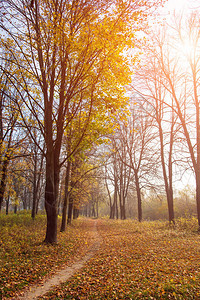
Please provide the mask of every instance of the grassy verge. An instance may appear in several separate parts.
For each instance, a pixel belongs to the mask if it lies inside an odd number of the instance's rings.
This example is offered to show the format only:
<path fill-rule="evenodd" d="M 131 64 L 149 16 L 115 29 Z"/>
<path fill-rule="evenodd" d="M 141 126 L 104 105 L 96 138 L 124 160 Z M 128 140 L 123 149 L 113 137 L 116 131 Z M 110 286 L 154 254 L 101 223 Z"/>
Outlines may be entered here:
<path fill-rule="evenodd" d="M 167 222 L 144 222 L 140 224 L 134 221 L 114 221 L 98 220 L 98 228 L 99 232 L 103 238 L 103 242 L 99 251 L 84 268 L 67 282 L 41 299 L 135 299 L 200 299 L 200 237 L 197 231 L 197 221 L 194 219 L 190 220 L 180 219 L 177 223 L 176 227 L 169 226 Z"/>
<path fill-rule="evenodd" d="M 91 242 L 91 223 L 83 219 L 74 221 L 72 226 L 68 226 L 65 233 L 58 233 L 58 245 L 47 245 L 43 243 L 45 235 L 45 216 L 40 215 L 33 221 L 30 215 L 25 214 L 13 215 L 12 214 L 7 216 L 3 215 L 0 215 L 0 299 L 5 298 L 15 298 L 25 286 L 35 283 L 42 282 L 43 278 L 51 273 L 64 266 L 69 265 L 73 262 L 74 257 L 80 257 L 85 254 Z"/>

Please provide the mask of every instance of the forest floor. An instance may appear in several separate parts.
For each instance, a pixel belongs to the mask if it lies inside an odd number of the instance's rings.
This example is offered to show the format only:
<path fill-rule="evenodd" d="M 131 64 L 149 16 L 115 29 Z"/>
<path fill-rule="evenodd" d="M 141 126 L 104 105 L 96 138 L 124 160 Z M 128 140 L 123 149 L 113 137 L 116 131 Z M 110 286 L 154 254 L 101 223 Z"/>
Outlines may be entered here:
<path fill-rule="evenodd" d="M 101 238 L 98 233 L 96 225 L 96 221 L 88 220 L 89 223 L 90 221 L 91 234 L 91 240 L 90 242 L 91 244 L 89 248 L 84 256 L 80 258 L 74 257 L 74 261 L 73 261 L 72 265 L 65 268 L 57 271 L 52 277 L 48 278 L 45 279 L 42 283 L 42 284 L 31 286 L 26 290 L 24 291 L 22 295 L 18 297 L 19 300 L 38 299 L 36 298 L 41 297 L 44 295 L 52 289 L 64 282 L 65 282 L 84 266 L 92 257 L 99 248 L 101 242 Z"/>
<path fill-rule="evenodd" d="M 22 253 L 23 246 L 19 246 L 20 238 L 16 242 L 16 236 L 11 236 L 12 240 L 6 250 L 10 259 L 5 259 L 0 267 L 0 277 L 3 269 L 11 267 L 0 279 L 2 295 L 2 299 L 18 299 L 24 295 L 24 299 L 32 299 L 36 296 L 40 299 L 168 299 L 200 299 L 200 236 L 197 231 L 197 219 L 180 219 L 176 222 L 176 226 L 169 226 L 167 222 L 156 221 L 139 223 L 131 220 L 119 221 L 113 221 L 105 219 L 94 220 L 90 219 L 81 219 L 75 221 L 65 234 L 59 234 L 59 242 L 57 246 L 46 246 L 32 241 L 28 243 L 28 256 Z M 18 224 L 9 227 L 5 225 L 0 227 L 0 234 L 4 233 L 0 250 L 0 258 L 2 258 L 2 249 L 5 249 L 6 242 L 4 238 L 13 231 L 13 226 L 18 233 Z M 12 255 L 12 247 L 17 250 L 18 256 Z M 28 262 L 32 262 L 32 267 L 29 266 Z M 35 224 L 35 230 L 39 230 Z M 35 289 L 37 283 L 39 289 Z M 28 231 L 24 235 L 24 239 Z"/>

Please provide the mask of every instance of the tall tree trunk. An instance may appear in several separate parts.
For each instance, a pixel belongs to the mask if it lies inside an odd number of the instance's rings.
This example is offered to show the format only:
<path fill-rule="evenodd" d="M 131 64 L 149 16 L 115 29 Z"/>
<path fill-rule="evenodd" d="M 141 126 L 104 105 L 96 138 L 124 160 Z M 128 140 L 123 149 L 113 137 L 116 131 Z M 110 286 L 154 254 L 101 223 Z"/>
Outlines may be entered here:
<path fill-rule="evenodd" d="M 95 206 L 93 203 L 92 210 L 92 216 L 95 218 L 96 217 Z"/>
<path fill-rule="evenodd" d="M 66 219 L 67 211 L 67 207 L 69 196 L 69 189 L 70 175 L 71 163 L 72 162 L 68 161 L 67 166 L 65 180 L 65 189 L 64 200 L 62 214 L 62 220 L 61 227 L 60 231 L 62 232 L 65 231 L 66 227 Z"/>
<path fill-rule="evenodd" d="M 122 198 L 123 202 L 122 200 L 123 204 L 123 220 L 127 219 L 126 218 L 126 204 L 125 200 L 126 202 L 126 198 L 123 192 L 123 200 Z"/>
<path fill-rule="evenodd" d="M 197 157 L 196 162 L 197 160 L 195 173 L 196 175 L 196 198 L 197 208 L 198 226 L 199 226 L 198 231 L 200 231 L 200 109 L 198 93 L 198 88 L 197 88 L 199 84 L 197 78 L 196 70 L 196 66 L 195 65 L 192 69 L 193 73 L 193 79 L 194 91 L 194 95 L 196 110 L 196 132 L 197 150 Z"/>
<path fill-rule="evenodd" d="M 136 169 L 134 169 L 135 184 L 136 188 L 137 197 L 138 209 L 138 221 L 141 222 L 142 220 L 142 203 L 141 192 L 139 180 L 138 173 Z"/>
<path fill-rule="evenodd" d="M 174 215 L 174 209 L 173 198 L 173 194 L 172 190 L 169 189 L 168 194 L 168 206 L 169 218 L 169 222 L 175 224 Z"/>
<path fill-rule="evenodd" d="M 42 177 L 43 172 L 43 168 L 44 156 L 42 152 L 41 155 L 42 156 L 40 162 L 40 166 L 38 171 L 39 171 L 38 173 L 36 187 L 36 196 L 37 194 L 36 201 L 36 207 L 35 211 L 36 215 L 38 214 L 39 202 L 41 197 L 42 185 L 43 175 Z"/>
<path fill-rule="evenodd" d="M 112 207 L 111 214 L 111 219 L 114 219 L 116 215 L 117 220 L 118 218 L 118 214 L 117 199 L 117 184 L 115 180 L 114 194 Z"/>
<path fill-rule="evenodd" d="M 9 162 L 9 158 L 10 157 L 6 156 L 3 162 L 2 173 L 1 171 L 2 175 L 0 185 L 0 212 L 1 210 L 3 201 L 6 187 L 6 184 L 7 170 Z"/>
<path fill-rule="evenodd" d="M 200 232 L 200 130 L 199 117 L 198 115 L 197 118 L 197 161 L 195 170 L 196 182 L 196 195 L 197 213 L 199 229 L 198 229 Z M 198 106 L 197 112 L 198 114 L 199 115 L 200 111 Z"/>
<path fill-rule="evenodd" d="M 159 123 L 159 131 L 160 143 L 161 159 L 163 175 L 165 187 L 166 194 L 167 198 L 168 210 L 169 219 L 169 223 L 175 223 L 174 218 L 174 211 L 173 200 L 173 196 L 172 185 L 171 188 L 170 188 L 167 176 L 165 161 L 164 152 L 164 151 L 163 132 L 161 126 L 161 120 Z"/>
<path fill-rule="evenodd" d="M 107 181 L 105 178 L 105 183 L 108 194 L 109 199 L 110 213 L 110 219 L 113 219 L 113 208 L 111 196 L 108 185 Z"/>
<path fill-rule="evenodd" d="M 118 194 L 119 200 L 120 214 L 120 219 L 122 219 L 122 204 L 121 193 L 119 192 Z"/>
<path fill-rule="evenodd" d="M 169 213 L 169 219 L 174 225 L 175 223 L 174 208 L 173 189 L 173 164 L 172 160 L 173 156 L 172 157 L 173 151 L 174 138 L 174 134 L 175 118 L 173 109 L 174 105 L 173 100 L 172 101 L 172 112 L 171 121 L 170 140 L 170 144 L 168 164 L 168 170 L 169 184 L 168 188 L 169 188 L 168 194 L 169 193 L 168 209 Z"/>
<path fill-rule="evenodd" d="M 121 210 L 121 219 L 124 220 L 126 219 L 125 212 L 125 207 L 122 203 Z"/>
<path fill-rule="evenodd" d="M 110 210 L 110 219 L 114 219 L 115 215 L 115 202 L 111 205 Z"/>
<path fill-rule="evenodd" d="M 99 217 L 99 211 L 98 198 L 96 201 L 96 206 L 97 218 Z"/>
<path fill-rule="evenodd" d="M 36 146 L 35 144 L 35 147 L 34 151 L 35 149 L 34 153 L 35 151 L 34 160 L 34 167 L 33 182 L 33 197 L 32 210 L 32 214 L 31 212 L 32 219 L 35 219 L 36 212 L 36 208 L 37 194 L 37 188 L 36 184 L 37 186 L 36 180 L 37 182 L 37 159 Z"/>
<path fill-rule="evenodd" d="M 27 187 L 25 187 L 24 190 L 22 202 L 23 204 L 23 209 L 26 210 L 27 210 L 27 199 L 29 196 L 29 194 L 27 198 Z"/>
<path fill-rule="evenodd" d="M 84 216 L 87 217 L 88 215 L 88 206 L 87 204 L 84 210 Z"/>
<path fill-rule="evenodd" d="M 196 199 L 197 209 L 198 225 L 199 226 L 198 231 L 200 231 L 200 170 L 197 170 L 196 173 Z"/>
<path fill-rule="evenodd" d="M 6 200 L 6 215 L 8 215 L 9 207 L 10 194 L 8 194 L 8 196 Z"/>
<path fill-rule="evenodd" d="M 119 219 L 119 212 L 118 207 L 117 194 L 117 190 L 116 188 L 115 197 L 115 207 L 116 219 Z"/>
<path fill-rule="evenodd" d="M 71 225 L 72 218 L 73 206 L 73 199 L 70 195 L 69 199 L 68 212 L 67 224 Z"/>
<path fill-rule="evenodd" d="M 47 152 L 46 159 L 46 176 L 45 197 L 45 208 L 47 216 L 47 220 L 46 235 L 44 242 L 49 243 L 57 243 L 57 203 L 55 187 L 55 176 L 54 163 L 52 163 L 54 160 L 52 151 L 51 153 Z"/>
<path fill-rule="evenodd" d="M 73 211 L 73 219 L 77 219 L 79 215 L 79 209 L 78 208 L 74 208 Z"/>

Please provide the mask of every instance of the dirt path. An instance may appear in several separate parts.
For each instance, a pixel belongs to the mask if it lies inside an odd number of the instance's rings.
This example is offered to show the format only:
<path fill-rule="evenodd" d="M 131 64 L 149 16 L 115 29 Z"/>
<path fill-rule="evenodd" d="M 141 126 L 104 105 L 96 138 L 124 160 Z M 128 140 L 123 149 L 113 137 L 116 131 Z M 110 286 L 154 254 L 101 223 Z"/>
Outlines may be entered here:
<path fill-rule="evenodd" d="M 93 236 L 94 242 L 88 251 L 85 256 L 75 262 L 71 267 L 66 267 L 68 268 L 59 271 L 51 278 L 49 278 L 44 282 L 42 284 L 29 287 L 29 290 L 24 293 L 24 295 L 19 297 L 18 299 L 20 300 L 37 299 L 37 297 L 42 296 L 53 288 L 66 281 L 85 265 L 86 262 L 92 258 L 95 253 L 99 248 L 101 242 L 101 238 L 99 234 L 98 233 L 96 224 L 97 222 L 95 219 L 93 230 Z"/>

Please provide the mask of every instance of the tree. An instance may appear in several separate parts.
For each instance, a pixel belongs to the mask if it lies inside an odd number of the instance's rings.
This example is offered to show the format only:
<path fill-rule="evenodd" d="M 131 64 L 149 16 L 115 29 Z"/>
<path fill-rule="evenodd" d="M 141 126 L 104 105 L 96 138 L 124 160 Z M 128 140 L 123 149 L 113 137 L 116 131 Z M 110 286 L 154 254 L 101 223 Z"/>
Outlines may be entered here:
<path fill-rule="evenodd" d="M 117 160 L 116 159 L 116 153 L 112 153 L 110 158 L 111 161 L 107 162 L 110 167 L 109 169 L 106 162 L 105 165 L 105 184 L 109 199 L 110 215 L 110 219 L 114 219 L 116 215 L 117 220 L 119 216 L 118 210 L 117 191 L 117 183 L 116 164 Z M 113 196 L 113 202 L 112 199 L 112 194 L 110 190 L 110 186 L 112 186 L 114 187 Z"/>
<path fill-rule="evenodd" d="M 174 143 L 176 140 L 179 129 L 179 125 L 177 123 L 177 117 L 174 111 L 173 106 L 173 98 L 170 103 L 171 98 L 167 100 L 168 96 L 164 87 L 163 86 L 158 65 L 156 63 L 155 53 L 152 50 L 150 46 L 148 50 L 147 48 L 148 55 L 146 58 L 146 62 L 144 66 L 139 66 L 136 73 L 135 78 L 135 87 L 133 83 L 133 88 L 136 92 L 139 88 L 139 94 L 141 98 L 143 108 L 150 117 L 151 117 L 152 121 L 151 131 L 152 139 L 158 141 L 160 145 L 156 153 L 159 153 L 160 159 L 157 156 L 157 161 L 160 160 L 161 164 L 167 201 L 168 206 L 169 222 L 175 223 L 174 218 L 173 183 L 173 170 L 174 152 L 173 154 Z M 169 101 L 166 106 L 165 101 Z M 158 163 L 156 163 L 157 167 L 158 169 Z"/>
<path fill-rule="evenodd" d="M 43 184 L 42 179 L 43 181 L 44 169 L 44 154 L 43 156 L 44 151 L 42 152 L 41 152 L 39 147 L 38 146 L 39 144 L 42 149 L 42 146 L 43 142 L 39 131 L 34 126 L 34 124 L 32 124 L 33 128 L 32 129 L 34 137 L 34 143 L 33 141 L 29 139 L 30 141 L 29 151 L 31 152 L 29 155 L 31 161 L 30 162 L 30 169 L 32 174 L 31 178 L 32 188 L 32 209 L 31 213 L 32 219 L 35 219 L 38 210 L 39 200 L 41 196 L 41 192 Z"/>
<path fill-rule="evenodd" d="M 148 68 L 144 67 L 145 73 L 143 73 L 146 85 L 142 95 L 155 107 L 155 118 L 158 126 L 160 141 L 161 159 L 169 212 L 169 220 L 174 222 L 172 175 L 172 162 L 177 160 L 182 166 L 185 160 L 180 160 L 181 155 L 187 162 L 186 152 L 189 152 L 191 160 L 189 162 L 194 171 L 196 179 L 196 197 L 198 221 L 200 227 L 200 145 L 200 127 L 199 112 L 200 110 L 198 92 L 199 82 L 198 84 L 200 62 L 198 53 L 199 47 L 199 17 L 195 14 L 193 14 L 187 19 L 176 18 L 173 28 L 166 26 L 155 36 L 151 38 L 151 48 L 152 54 L 149 53 L 150 60 L 148 62 Z M 175 141 L 179 142 L 177 146 L 179 150 L 175 154 L 173 160 L 173 149 Z M 164 149 L 168 145 L 168 162 Z M 165 136 L 170 137 L 167 145 Z M 149 87 L 149 95 L 145 93 Z"/>
<path fill-rule="evenodd" d="M 69 198 L 68 209 L 68 216 L 67 223 L 71 225 L 72 217 L 77 219 L 79 212 L 80 208 L 85 206 L 89 206 L 89 216 L 94 215 L 92 216 L 96 217 L 96 212 L 98 215 L 98 193 L 100 196 L 100 180 L 98 177 L 98 171 L 99 165 L 97 160 L 94 165 L 94 163 L 88 153 L 80 152 L 76 154 L 71 163 L 71 169 L 70 184 L 68 194 Z M 61 228 L 62 231 L 62 225 Z"/>
<path fill-rule="evenodd" d="M 164 44 L 159 46 L 159 64 L 162 74 L 162 83 L 173 99 L 174 106 L 172 107 L 179 119 L 183 133 L 185 137 L 188 148 L 191 158 L 193 168 L 196 180 L 196 196 L 198 223 L 200 228 L 200 120 L 199 114 L 200 110 L 198 92 L 198 84 L 200 60 L 199 59 L 198 51 L 200 43 L 199 30 L 199 18 L 197 14 L 192 14 L 189 19 L 185 21 L 181 19 L 176 24 L 174 35 L 176 38 L 171 56 L 170 54 L 164 50 Z M 182 29 L 183 22 L 185 22 L 185 29 Z"/>
<path fill-rule="evenodd" d="M 62 218 L 61 231 L 65 231 L 66 225 L 66 219 L 67 207 L 70 206 L 71 208 L 71 203 L 69 203 L 69 197 L 71 192 L 70 183 L 72 179 L 72 168 L 74 159 L 79 159 L 79 163 L 81 166 L 82 171 L 80 173 L 80 177 L 78 181 L 78 184 L 86 179 L 86 181 L 90 178 L 90 174 L 93 170 L 98 168 L 101 164 L 101 149 L 99 152 L 98 148 L 101 147 L 101 144 L 106 143 L 106 135 L 113 130 L 110 128 L 110 124 L 112 117 L 110 114 L 104 115 L 100 114 L 98 110 L 91 112 L 90 122 L 87 127 L 84 138 L 74 152 L 72 156 L 68 159 L 64 165 L 66 170 L 65 171 L 65 186 L 63 206 L 62 214 Z M 66 148 L 65 152 L 69 154 L 76 144 L 77 144 L 84 129 L 83 126 L 87 117 L 85 114 L 85 110 L 84 107 L 82 111 L 80 108 L 78 115 L 73 120 L 66 130 L 63 142 L 63 144 Z M 68 209 L 70 222 L 71 224 L 72 213 Z M 79 184 L 80 192 L 83 190 L 82 185 L 83 184 Z M 85 196 L 86 200 L 90 193 L 88 190 Z M 76 190 L 77 181 L 76 183 L 76 179 L 74 183 Z M 82 199 L 79 194 L 77 198 Z M 79 203 L 78 206 L 82 205 L 82 203 Z M 82 162 L 84 157 L 84 163 Z"/>
<path fill-rule="evenodd" d="M 45 145 L 46 175 L 45 206 L 47 217 L 47 226 L 45 242 L 52 243 L 57 242 L 57 202 L 60 167 L 76 149 L 83 138 L 87 127 L 89 123 L 92 110 L 100 109 L 102 114 L 113 107 L 119 108 L 123 102 L 124 86 L 129 80 L 129 71 L 128 62 L 123 52 L 133 45 L 135 38 L 134 33 L 145 19 L 146 11 L 159 2 L 131 1 L 123 2 L 118 0 L 114 1 L 90 1 L 76 0 L 68 1 L 58 0 L 53 1 L 23 0 L 13 1 L 4 0 L 5 20 L 1 26 L 7 36 L 11 39 L 13 44 L 7 44 L 7 49 L 14 54 L 15 62 L 19 69 L 18 76 L 22 78 L 21 83 L 26 93 L 26 99 L 23 103 L 23 110 L 20 109 L 21 116 L 27 128 L 29 128 L 27 117 L 27 112 L 32 112 L 44 137 Z M 87 117 L 83 131 L 78 142 L 67 157 L 62 158 L 62 143 L 65 130 L 76 115 L 81 105 L 84 105 Z M 30 128 L 29 133 L 34 140 L 34 137 Z M 11 78 L 15 86 L 15 78 Z M 16 30 L 15 25 L 19 30 Z"/>
<path fill-rule="evenodd" d="M 155 135 L 153 119 L 150 112 L 152 110 L 151 106 L 144 102 L 139 92 L 130 98 L 125 111 L 119 114 L 115 121 L 116 125 L 114 132 L 111 136 L 111 146 L 108 152 L 110 157 L 106 166 L 105 164 L 106 174 L 106 186 L 108 193 L 110 204 L 110 218 L 114 218 L 115 214 L 117 215 L 118 208 L 117 201 L 119 198 L 119 205 L 121 217 L 123 219 L 125 215 L 124 210 L 127 203 L 127 196 L 133 189 L 133 185 L 137 196 L 137 202 L 138 220 L 142 222 L 142 189 L 144 188 L 148 189 L 152 187 L 158 174 L 156 163 L 158 160 L 158 154 L 155 145 L 156 136 Z M 112 184 L 114 188 L 113 195 L 113 203 L 112 200 L 111 193 L 109 187 Z"/>
<path fill-rule="evenodd" d="M 106 188 L 108 193 L 110 204 L 110 219 L 114 219 L 116 215 L 117 220 L 120 214 L 120 219 L 126 219 L 126 200 L 129 186 L 131 177 L 131 170 L 130 166 L 127 166 L 127 156 L 126 147 L 123 141 L 123 137 L 121 136 L 125 133 L 120 132 L 115 125 L 115 131 L 110 137 L 110 145 L 108 155 L 109 157 L 105 163 L 105 180 Z M 113 194 L 113 202 L 112 199 L 111 193 L 109 186 L 112 185 L 114 189 Z M 119 203 L 119 208 L 118 206 Z"/>
<path fill-rule="evenodd" d="M 23 142 L 26 135 L 25 131 L 23 131 L 21 122 L 19 120 L 19 112 L 17 108 L 16 101 L 18 97 L 16 89 L 14 89 L 8 77 L 8 73 L 12 75 L 16 72 L 16 68 L 13 68 L 12 64 L 13 58 L 9 53 L 6 53 L 5 48 L 0 44 L 1 48 L 0 63 L 1 63 L 0 70 L 0 212 L 1 209 L 6 189 L 6 183 L 8 175 L 8 168 L 11 160 L 12 160 L 19 156 L 21 151 L 20 146 Z"/>
<path fill-rule="evenodd" d="M 154 145 L 155 137 L 156 139 L 155 132 L 151 129 L 153 129 L 153 121 L 152 117 L 150 113 L 151 109 L 148 104 L 143 103 L 143 99 L 141 99 L 140 95 L 137 95 L 136 99 L 133 99 L 138 102 L 134 104 L 130 103 L 130 115 L 128 119 L 127 123 L 125 127 L 124 134 L 121 133 L 128 157 L 127 163 L 130 167 L 133 172 L 134 183 L 137 196 L 138 210 L 138 221 L 141 222 L 142 220 L 142 187 L 150 188 L 153 183 L 151 183 L 153 177 L 155 178 L 157 175 L 157 171 L 155 167 L 155 163 L 157 156 Z"/>

